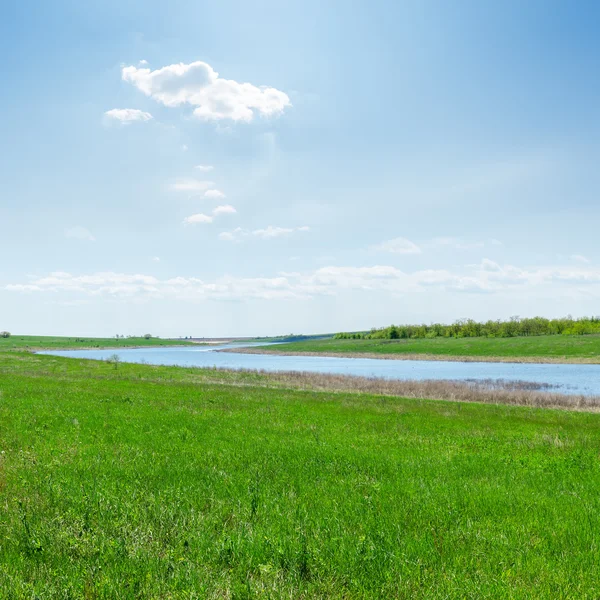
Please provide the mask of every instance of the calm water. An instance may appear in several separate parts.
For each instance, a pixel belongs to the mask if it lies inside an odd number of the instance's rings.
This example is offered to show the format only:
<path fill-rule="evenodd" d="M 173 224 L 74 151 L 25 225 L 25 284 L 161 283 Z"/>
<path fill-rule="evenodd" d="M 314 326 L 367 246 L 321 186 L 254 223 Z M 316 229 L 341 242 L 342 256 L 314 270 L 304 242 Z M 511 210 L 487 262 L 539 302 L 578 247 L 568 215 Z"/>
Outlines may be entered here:
<path fill-rule="evenodd" d="M 557 386 L 556 392 L 577 394 L 600 395 L 600 365 L 481 363 L 470 363 L 435 361 L 382 360 L 358 358 L 299 356 L 281 356 L 218 352 L 216 347 L 199 346 L 195 347 L 166 347 L 162 348 L 48 351 L 43 354 L 103 360 L 117 353 L 123 362 L 194 367 L 214 367 L 237 369 L 263 369 L 269 371 L 300 371 L 367 376 L 404 380 L 427 380 L 433 379 L 456 380 L 469 380 L 500 379 L 508 381 L 524 381 Z M 251 344 L 222 344 L 219 348 L 247 347 Z"/>

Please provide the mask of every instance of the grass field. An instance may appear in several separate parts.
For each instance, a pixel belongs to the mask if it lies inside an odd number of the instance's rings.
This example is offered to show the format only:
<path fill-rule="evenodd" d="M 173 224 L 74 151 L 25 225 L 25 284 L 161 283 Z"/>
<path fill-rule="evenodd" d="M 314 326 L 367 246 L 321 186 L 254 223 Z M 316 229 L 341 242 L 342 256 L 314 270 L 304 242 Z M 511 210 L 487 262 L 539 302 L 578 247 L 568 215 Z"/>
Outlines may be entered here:
<path fill-rule="evenodd" d="M 0 338 L 0 353 L 2 350 L 25 349 L 31 350 L 46 349 L 66 349 L 89 348 L 118 348 L 144 346 L 178 346 L 192 344 L 184 340 L 174 340 L 155 338 L 146 339 L 142 337 L 116 338 L 71 337 L 36 336 L 13 335 L 8 338 Z"/>
<path fill-rule="evenodd" d="M 443 356 L 451 358 L 469 357 L 511 359 L 541 359 L 586 362 L 600 362 L 600 335 L 573 336 L 561 335 L 505 338 L 444 338 L 397 340 L 385 340 L 369 339 L 363 340 L 331 339 L 312 341 L 293 342 L 277 348 L 274 352 L 300 353 L 304 352 L 346 354 L 362 354 L 400 356 L 404 355 Z"/>
<path fill-rule="evenodd" d="M 416 400 L 352 393 L 303 391 L 261 387 L 270 382 L 265 375 L 94 362 L 8 351 L 0 359 L 0 598 L 15 598 L 597 598 L 600 594 L 600 416 L 596 414 L 515 407 Z"/>

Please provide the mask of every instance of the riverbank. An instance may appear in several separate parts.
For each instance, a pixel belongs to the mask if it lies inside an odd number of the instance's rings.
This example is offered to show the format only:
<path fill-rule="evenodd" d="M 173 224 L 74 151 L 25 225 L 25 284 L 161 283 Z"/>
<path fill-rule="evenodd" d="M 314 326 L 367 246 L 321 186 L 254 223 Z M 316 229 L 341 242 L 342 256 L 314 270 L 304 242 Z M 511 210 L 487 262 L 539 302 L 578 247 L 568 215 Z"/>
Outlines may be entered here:
<path fill-rule="evenodd" d="M 555 335 L 557 336 L 537 336 L 513 338 L 443 338 L 396 340 L 345 340 L 329 339 L 325 340 L 287 343 L 276 348 L 253 348 L 240 350 L 249 353 L 313 356 L 370 358 L 378 358 L 388 360 L 434 360 L 468 362 L 548 363 L 553 364 L 600 364 L 600 335 L 578 336 Z"/>
<path fill-rule="evenodd" d="M 144 597 L 178 597 L 193 589 L 205 597 L 389 598 L 506 597 L 593 597 L 600 585 L 598 571 L 600 518 L 599 415 L 584 412 L 395 397 L 367 387 L 386 383 L 361 380 L 356 391 L 318 388 L 350 384 L 347 378 L 164 367 L 72 359 L 21 352 L 0 352 L 0 503 L 3 507 L 0 552 L 0 597 L 115 597 L 130 589 Z"/>
<path fill-rule="evenodd" d="M 250 354 L 258 354 L 280 356 L 305 356 L 338 358 L 361 358 L 385 360 L 445 361 L 454 362 L 478 362 L 528 364 L 600 364 L 600 358 L 542 357 L 544 356 L 516 357 L 494 356 L 473 356 L 421 354 L 398 353 L 394 354 L 389 354 L 370 352 L 350 352 L 308 351 L 290 351 L 253 348 L 235 348 L 218 350 L 218 352 L 228 352 Z"/>

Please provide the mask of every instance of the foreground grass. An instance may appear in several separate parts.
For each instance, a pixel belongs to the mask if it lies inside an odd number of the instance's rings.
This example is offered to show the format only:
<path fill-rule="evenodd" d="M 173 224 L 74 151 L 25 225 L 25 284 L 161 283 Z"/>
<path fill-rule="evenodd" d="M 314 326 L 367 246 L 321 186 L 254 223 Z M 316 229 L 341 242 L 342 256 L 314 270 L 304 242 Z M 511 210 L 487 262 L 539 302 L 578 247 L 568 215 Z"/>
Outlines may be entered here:
<path fill-rule="evenodd" d="M 363 340 L 332 339 L 312 341 L 293 342 L 274 350 L 294 353 L 313 352 L 317 353 L 364 354 L 399 356 L 405 355 L 440 356 L 452 358 L 475 357 L 480 358 L 560 360 L 579 362 L 600 362 L 600 335 L 573 336 L 556 335 L 507 338 L 447 338 L 392 340 L 367 339 Z"/>
<path fill-rule="evenodd" d="M 340 598 L 479 598 L 483 597 L 594 598 L 600 596 L 600 416 L 593 414 L 515 407 L 414 400 L 371 395 L 265 388 L 266 375 L 135 365 L 114 365 L 14 352 L 0 355 L 0 598 L 243 598 L 247 597 Z"/>
<path fill-rule="evenodd" d="M 52 349 L 110 348 L 165 346 L 180 346 L 192 344 L 184 340 L 174 340 L 155 338 L 146 339 L 142 337 L 116 338 L 100 338 L 36 336 L 13 335 L 8 338 L 0 338 L 0 352 L 4 350 L 25 349 L 29 350 Z"/>

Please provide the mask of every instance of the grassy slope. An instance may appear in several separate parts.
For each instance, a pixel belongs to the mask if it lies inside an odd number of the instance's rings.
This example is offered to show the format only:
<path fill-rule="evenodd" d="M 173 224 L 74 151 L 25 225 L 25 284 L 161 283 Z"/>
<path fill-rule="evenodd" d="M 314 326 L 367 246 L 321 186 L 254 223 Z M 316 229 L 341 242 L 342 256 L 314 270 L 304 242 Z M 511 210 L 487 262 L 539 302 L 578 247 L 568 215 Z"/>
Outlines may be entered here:
<path fill-rule="evenodd" d="M 142 337 L 136 337 L 120 339 L 110 338 L 59 337 L 47 336 L 34 336 L 14 335 L 8 338 L 0 338 L 0 351 L 11 349 L 66 349 L 89 348 L 119 348 L 135 346 L 159 346 L 186 345 L 191 343 L 184 340 L 172 340 L 156 338 L 152 338 L 148 340 Z"/>
<path fill-rule="evenodd" d="M 265 376 L 122 364 L 116 369 L 108 364 L 12 352 L 0 355 L 0 597 L 174 598 L 215 597 L 429 598 L 480 597 L 595 598 L 600 595 L 600 460 L 600 415 L 545 410 L 238 386 Z"/>
<path fill-rule="evenodd" d="M 447 338 L 396 340 L 325 340 L 289 343 L 280 348 L 290 352 L 328 352 L 351 353 L 401 354 L 426 354 L 456 356 L 515 357 L 531 357 L 574 358 L 596 360 L 600 363 L 600 335 L 578 336 L 560 336 L 556 335 L 508 338 Z"/>

